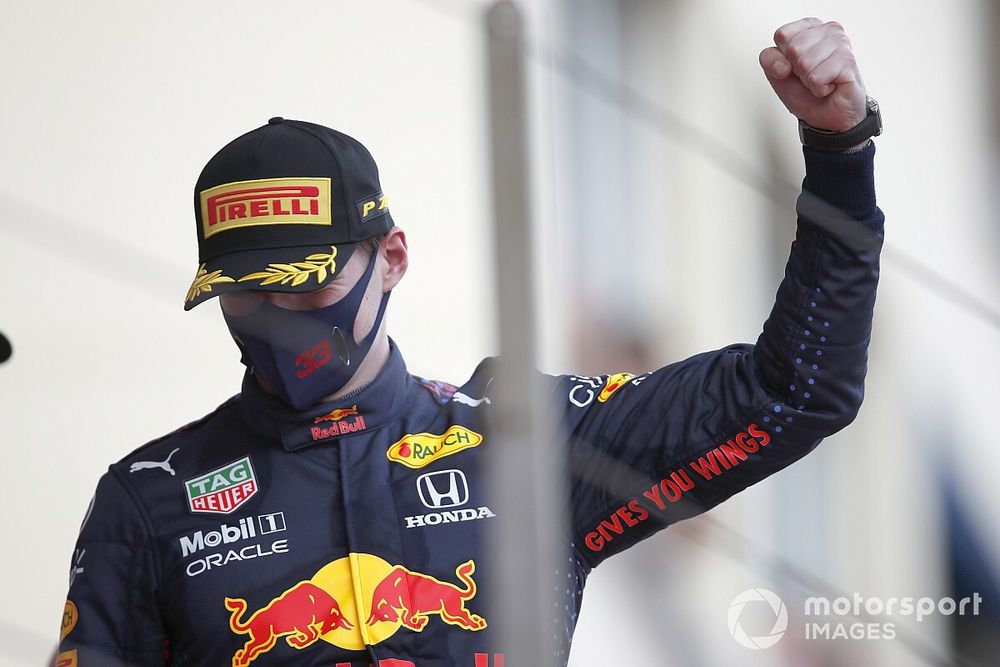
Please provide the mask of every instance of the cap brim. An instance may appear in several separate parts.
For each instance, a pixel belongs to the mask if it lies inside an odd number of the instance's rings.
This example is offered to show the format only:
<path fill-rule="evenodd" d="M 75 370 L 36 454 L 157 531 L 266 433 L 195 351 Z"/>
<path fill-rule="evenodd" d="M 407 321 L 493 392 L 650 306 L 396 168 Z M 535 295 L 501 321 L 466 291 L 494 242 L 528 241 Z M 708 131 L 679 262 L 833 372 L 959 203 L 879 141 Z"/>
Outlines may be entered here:
<path fill-rule="evenodd" d="M 302 293 L 314 291 L 329 283 L 342 269 L 350 258 L 356 246 L 357 242 L 320 246 L 300 246 L 281 248 L 249 250 L 222 255 L 207 261 L 200 266 L 185 298 L 184 309 L 189 310 L 207 300 L 224 293 L 241 290 L 260 290 L 293 293 Z"/>

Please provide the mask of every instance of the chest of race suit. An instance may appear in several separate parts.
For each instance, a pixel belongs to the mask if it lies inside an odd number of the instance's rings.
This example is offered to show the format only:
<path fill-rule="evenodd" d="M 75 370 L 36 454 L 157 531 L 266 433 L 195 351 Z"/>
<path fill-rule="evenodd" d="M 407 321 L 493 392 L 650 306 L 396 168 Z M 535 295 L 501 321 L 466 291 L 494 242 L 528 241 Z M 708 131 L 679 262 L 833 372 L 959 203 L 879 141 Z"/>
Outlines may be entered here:
<path fill-rule="evenodd" d="M 484 463 L 489 398 L 469 396 L 449 385 L 408 377 L 395 349 L 387 371 L 395 387 L 378 404 L 348 403 L 304 421 L 280 419 L 276 401 L 245 384 L 244 395 L 186 434 L 171 437 L 174 447 L 145 449 L 137 454 L 167 453 L 169 460 L 132 461 L 128 481 L 145 474 L 143 494 L 156 530 L 160 563 L 158 603 L 165 625 L 171 664 L 275 664 L 401 667 L 461 666 L 502 667 L 504 656 L 489 606 L 496 564 L 486 549 L 487 533 L 501 508 L 487 495 Z M 548 621 L 558 630 L 566 658 L 588 568 L 571 555 L 559 575 L 566 598 Z M 563 540 L 571 554 L 569 530 Z"/>

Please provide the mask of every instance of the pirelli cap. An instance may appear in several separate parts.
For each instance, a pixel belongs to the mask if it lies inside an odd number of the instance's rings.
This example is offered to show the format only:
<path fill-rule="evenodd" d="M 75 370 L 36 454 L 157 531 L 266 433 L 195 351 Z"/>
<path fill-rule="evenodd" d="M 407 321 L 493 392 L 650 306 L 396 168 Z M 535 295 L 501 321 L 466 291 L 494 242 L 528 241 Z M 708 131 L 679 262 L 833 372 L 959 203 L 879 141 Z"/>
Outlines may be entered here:
<path fill-rule="evenodd" d="M 301 292 L 314 291 L 331 281 L 347 262 L 358 242 L 387 232 L 394 224 L 379 182 L 377 166 L 367 149 L 354 138 L 324 126 L 279 117 L 229 143 L 208 162 L 196 183 L 194 201 L 199 247 L 199 268 L 185 298 L 185 311 L 221 293 L 241 289 Z"/>

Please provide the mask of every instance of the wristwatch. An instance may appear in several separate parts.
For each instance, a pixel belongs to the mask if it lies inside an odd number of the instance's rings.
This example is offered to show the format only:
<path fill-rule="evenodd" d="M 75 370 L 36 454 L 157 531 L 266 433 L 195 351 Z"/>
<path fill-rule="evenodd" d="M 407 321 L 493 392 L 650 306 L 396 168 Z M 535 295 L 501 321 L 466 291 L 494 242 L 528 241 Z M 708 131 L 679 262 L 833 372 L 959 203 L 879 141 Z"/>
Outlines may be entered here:
<path fill-rule="evenodd" d="M 817 149 L 827 151 L 845 151 L 858 146 L 871 137 L 878 136 L 882 133 L 882 119 L 877 101 L 870 97 L 866 97 L 867 115 L 861 122 L 848 130 L 841 132 L 836 132 L 815 128 L 799 119 L 799 134 L 802 144 Z"/>

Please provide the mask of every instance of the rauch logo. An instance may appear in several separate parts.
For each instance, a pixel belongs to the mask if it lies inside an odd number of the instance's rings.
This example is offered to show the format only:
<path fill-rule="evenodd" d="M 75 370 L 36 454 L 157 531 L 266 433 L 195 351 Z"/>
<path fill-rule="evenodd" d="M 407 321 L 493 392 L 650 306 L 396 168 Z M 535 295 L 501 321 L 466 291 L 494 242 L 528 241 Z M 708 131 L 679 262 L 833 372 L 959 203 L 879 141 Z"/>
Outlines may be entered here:
<path fill-rule="evenodd" d="M 482 435 L 459 425 L 453 425 L 442 434 L 438 435 L 428 433 L 408 434 L 387 449 L 387 459 L 399 463 L 413 469 L 423 468 L 432 462 L 449 455 L 480 445 L 483 441 Z"/>

